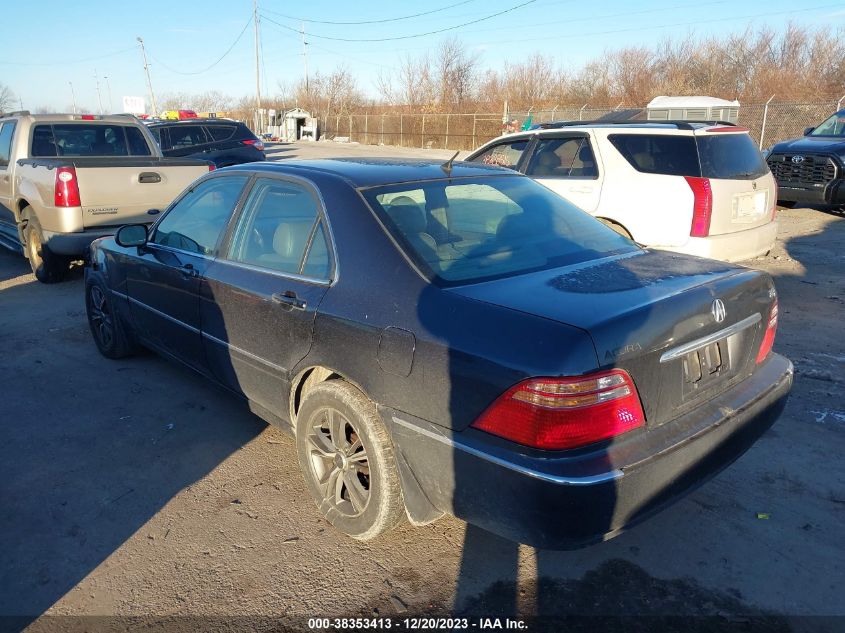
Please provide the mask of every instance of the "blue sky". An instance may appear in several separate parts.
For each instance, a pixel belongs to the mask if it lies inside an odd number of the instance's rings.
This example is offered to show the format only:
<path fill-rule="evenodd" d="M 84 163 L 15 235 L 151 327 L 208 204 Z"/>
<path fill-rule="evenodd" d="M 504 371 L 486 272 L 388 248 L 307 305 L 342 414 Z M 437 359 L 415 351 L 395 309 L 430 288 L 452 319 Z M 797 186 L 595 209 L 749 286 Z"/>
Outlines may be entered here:
<path fill-rule="evenodd" d="M 439 34 L 385 42 L 347 42 L 327 38 L 372 39 L 404 36 L 444 29 L 504 11 L 528 0 L 436 0 L 417 2 L 311 0 L 306 3 L 283 0 L 260 0 L 263 93 L 276 92 L 279 81 L 291 83 L 304 76 L 299 18 L 317 21 L 352 22 L 382 20 L 430 11 L 438 11 L 410 19 L 371 24 L 339 25 L 306 22 L 309 73 L 329 72 L 342 63 L 358 78 L 361 89 L 375 96 L 374 79 L 381 68 L 395 68 L 404 54 L 418 55 L 436 47 L 443 38 L 455 34 L 472 50 L 480 52 L 482 67 L 498 68 L 537 52 L 552 56 L 562 67 L 575 70 L 604 50 L 630 45 L 651 45 L 669 36 L 724 34 L 743 30 L 747 25 L 783 28 L 789 21 L 808 26 L 845 26 L 845 0 L 740 0 L 605 0 L 599 4 L 575 0 L 534 0 L 506 14 Z M 25 108 L 70 109 L 72 82 L 78 106 L 97 111 L 96 73 L 104 109 L 119 110 L 122 95 L 148 95 L 136 36 L 145 39 L 156 97 L 175 92 L 198 93 L 215 89 L 237 97 L 255 93 L 254 35 L 251 0 L 156 1 L 116 3 L 112 0 L 32 1 L 7 4 L 3 11 L 4 34 L 0 57 L 0 82 L 10 87 Z M 207 71 L 235 42 L 242 30 L 242 36 L 223 59 Z"/>

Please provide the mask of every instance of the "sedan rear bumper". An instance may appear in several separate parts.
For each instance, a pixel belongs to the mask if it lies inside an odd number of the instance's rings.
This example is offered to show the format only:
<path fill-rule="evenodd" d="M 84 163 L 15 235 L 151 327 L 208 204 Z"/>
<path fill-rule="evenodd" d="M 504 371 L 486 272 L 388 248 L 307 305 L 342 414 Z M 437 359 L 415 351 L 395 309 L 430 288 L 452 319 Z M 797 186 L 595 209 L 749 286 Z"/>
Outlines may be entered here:
<path fill-rule="evenodd" d="M 704 238 L 690 238 L 683 246 L 670 248 L 670 250 L 692 255 L 729 262 L 737 262 L 746 260 L 766 254 L 771 250 L 777 237 L 778 221 L 773 221 L 764 225 L 750 229 L 719 235 L 715 235 Z"/>
<path fill-rule="evenodd" d="M 677 419 L 645 432 L 633 433 L 599 449 L 565 455 L 520 449 L 473 429 L 451 434 L 445 429 L 388 409 L 382 410 L 397 447 L 404 487 L 411 485 L 425 495 L 432 506 L 512 540 L 543 548 L 570 549 L 608 539 L 666 506 L 704 482 L 737 459 L 773 424 L 784 408 L 792 384 L 793 368 L 788 360 L 774 353 L 754 374 L 716 398 Z M 406 501 L 416 495 L 406 493 Z"/>

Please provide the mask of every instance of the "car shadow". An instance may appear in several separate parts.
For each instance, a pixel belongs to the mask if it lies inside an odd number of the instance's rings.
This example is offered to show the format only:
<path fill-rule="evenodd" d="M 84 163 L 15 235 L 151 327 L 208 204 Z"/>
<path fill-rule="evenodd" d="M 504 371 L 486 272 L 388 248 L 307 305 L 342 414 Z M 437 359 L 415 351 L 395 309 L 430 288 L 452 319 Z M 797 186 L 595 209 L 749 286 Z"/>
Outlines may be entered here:
<path fill-rule="evenodd" d="M 61 599 L 134 535 L 174 497 L 208 474 L 267 427 L 239 401 L 199 376 L 149 354 L 112 362 L 98 355 L 86 323 L 82 281 L 77 278 L 62 284 L 44 285 L 33 281 L 0 289 L 0 316 L 5 360 L 0 366 L 0 380 L 10 388 L 0 400 L 0 416 L 4 429 L 0 452 L 0 494 L 5 510 L 0 517 L 0 609 L 4 630 L 22 629 Z M 20 262 L 1 256 L 2 277 L 15 277 L 20 270 Z M 23 314 L 32 317 L 23 323 L 12 322 Z"/>

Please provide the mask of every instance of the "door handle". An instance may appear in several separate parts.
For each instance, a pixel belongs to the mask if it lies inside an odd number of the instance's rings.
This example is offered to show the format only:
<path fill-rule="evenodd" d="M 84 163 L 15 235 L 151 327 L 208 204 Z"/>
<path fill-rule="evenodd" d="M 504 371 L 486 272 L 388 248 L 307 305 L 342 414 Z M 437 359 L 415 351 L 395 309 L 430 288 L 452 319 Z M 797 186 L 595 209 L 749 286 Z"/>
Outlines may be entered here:
<path fill-rule="evenodd" d="M 180 267 L 180 273 L 182 277 L 186 279 L 190 279 L 199 277 L 199 273 L 192 264 L 188 263 Z"/>
<path fill-rule="evenodd" d="M 162 181 L 160 174 L 155 172 L 142 172 L 138 178 L 139 183 L 145 184 L 146 183 L 158 183 Z"/>
<path fill-rule="evenodd" d="M 271 301 L 284 307 L 294 308 L 302 310 L 306 309 L 306 301 L 298 298 L 295 292 L 289 290 L 282 293 L 275 293 L 271 295 Z"/>

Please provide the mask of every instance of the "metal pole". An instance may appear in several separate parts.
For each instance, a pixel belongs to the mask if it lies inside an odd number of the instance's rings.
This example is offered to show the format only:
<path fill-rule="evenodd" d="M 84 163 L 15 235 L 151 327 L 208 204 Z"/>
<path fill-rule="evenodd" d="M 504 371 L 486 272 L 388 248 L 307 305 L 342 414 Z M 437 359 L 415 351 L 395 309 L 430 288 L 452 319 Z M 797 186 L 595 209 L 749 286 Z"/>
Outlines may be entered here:
<path fill-rule="evenodd" d="M 557 108 L 558 110 L 558 105 L 555 105 L 552 111 L 551 120 L 552 121 L 556 120 L 555 119 L 555 115 Z"/>
<path fill-rule="evenodd" d="M 350 143 L 353 139 L 352 140 L 353 123 L 353 118 L 351 114 L 349 116 L 349 137 Z"/>
<path fill-rule="evenodd" d="M 763 146 L 764 139 L 767 119 L 767 115 L 768 109 L 770 103 L 773 99 L 775 95 L 773 94 L 765 104 L 764 109 L 763 119 L 761 128 L 761 132 L 759 144 L 759 149 L 762 150 Z"/>
<path fill-rule="evenodd" d="M 365 144 L 369 144 L 368 129 L 368 113 L 365 113 L 365 128 L 364 133 L 365 131 L 364 142 Z"/>
<path fill-rule="evenodd" d="M 114 112 L 114 111 L 110 86 L 109 76 L 104 76 L 107 86 L 108 101 L 109 109 L 110 112 Z"/>
<path fill-rule="evenodd" d="M 423 114 L 422 121 L 421 142 L 421 148 L 424 148 L 425 144 L 425 114 Z"/>
<path fill-rule="evenodd" d="M 100 90 L 99 83 L 99 78 L 97 74 L 96 69 L 94 69 L 94 73 L 98 103 L 99 108 L 98 113 L 103 115 L 103 110 Z"/>
<path fill-rule="evenodd" d="M 305 31 L 304 26 L 304 22 L 301 22 L 301 32 L 303 48 L 304 73 L 305 79 L 306 98 L 308 102 L 308 107 L 311 108 L 310 99 L 310 92 L 309 77 L 307 61 L 307 44 Z"/>
<path fill-rule="evenodd" d="M 143 41 L 141 37 L 137 37 L 136 39 L 139 43 L 141 48 L 144 64 L 144 68 L 148 85 L 150 96 L 152 112 L 153 117 L 157 116 L 158 111 L 150 76 L 149 67 L 147 60 Z"/>
<path fill-rule="evenodd" d="M 473 149 L 476 147 L 476 132 L 477 114 L 475 113 L 474 112 L 473 117 L 472 143 Z"/>
<path fill-rule="evenodd" d="M 72 82 L 67 82 L 69 83 L 72 95 L 72 99 L 73 111 L 75 115 L 77 112 L 77 107 L 76 103 L 75 94 Z"/>
<path fill-rule="evenodd" d="M 614 109 L 614 111 L 616 111 L 623 105 L 624 101 L 621 101 Z"/>
<path fill-rule="evenodd" d="M 837 111 L 840 110 L 841 106 L 843 100 L 845 100 L 845 95 L 844 95 L 838 100 L 836 108 Z"/>
<path fill-rule="evenodd" d="M 579 111 L 579 120 L 583 120 L 582 116 L 583 112 L 583 111 L 587 106 L 589 104 L 585 103 Z"/>
<path fill-rule="evenodd" d="M 256 132 L 260 135 L 263 127 L 263 115 L 261 111 L 262 107 L 260 89 L 260 65 L 259 61 L 260 53 L 260 38 L 258 8 L 257 0 L 254 0 L 254 13 L 253 17 L 255 36 L 255 58 L 256 80 L 256 108 L 258 115 L 259 121 Z"/>
<path fill-rule="evenodd" d="M 400 112 L 400 146 L 404 146 L 403 137 L 403 116 Z"/>
<path fill-rule="evenodd" d="M 384 126 L 385 116 L 386 112 L 381 115 L 381 145 L 384 145 Z"/>
<path fill-rule="evenodd" d="M 444 149 L 448 149 L 449 131 L 449 126 L 450 116 L 447 112 L 446 117 L 446 129 L 445 136 Z"/>

